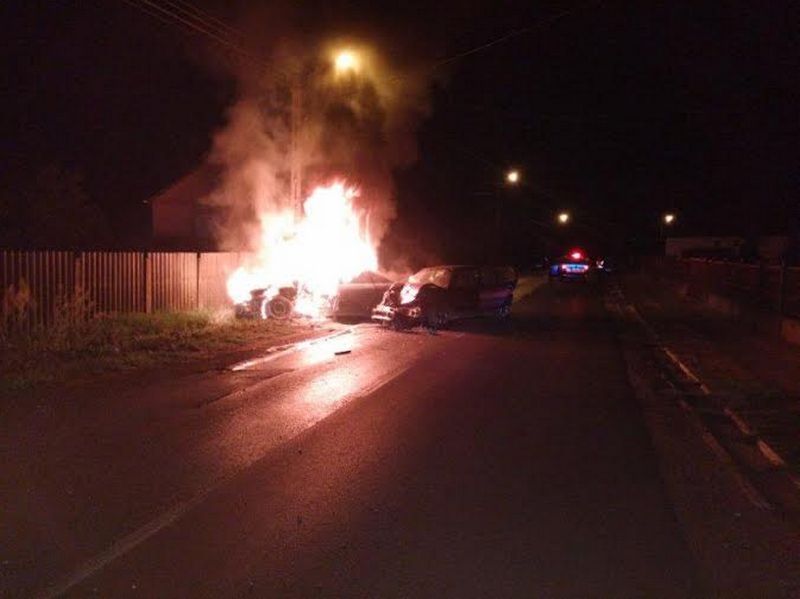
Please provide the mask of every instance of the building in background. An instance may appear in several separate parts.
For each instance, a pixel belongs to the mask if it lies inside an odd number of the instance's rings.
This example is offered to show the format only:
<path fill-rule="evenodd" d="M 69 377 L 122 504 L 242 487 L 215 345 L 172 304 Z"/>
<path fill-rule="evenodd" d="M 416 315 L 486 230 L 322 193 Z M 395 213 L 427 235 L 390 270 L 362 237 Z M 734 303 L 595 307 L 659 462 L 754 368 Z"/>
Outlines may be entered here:
<path fill-rule="evenodd" d="M 204 166 L 190 173 L 148 200 L 151 207 L 153 242 L 154 249 L 173 250 L 205 251 L 218 249 L 214 234 L 214 224 L 217 219 L 219 209 L 206 204 L 202 201 L 218 186 L 219 174 L 215 169 Z"/>
<path fill-rule="evenodd" d="M 665 255 L 669 257 L 682 258 L 699 257 L 729 259 L 741 259 L 747 261 L 758 261 L 770 264 L 779 264 L 785 259 L 790 246 L 790 237 L 783 235 L 767 235 L 749 240 L 735 236 L 713 236 L 671 237 L 667 238 L 665 244 Z"/>
<path fill-rule="evenodd" d="M 696 257 L 723 258 L 739 258 L 745 242 L 744 238 L 733 236 L 721 236 L 717 237 L 707 236 L 696 236 L 694 237 L 667 237 L 665 244 L 665 255 L 669 257 L 680 258 Z"/>

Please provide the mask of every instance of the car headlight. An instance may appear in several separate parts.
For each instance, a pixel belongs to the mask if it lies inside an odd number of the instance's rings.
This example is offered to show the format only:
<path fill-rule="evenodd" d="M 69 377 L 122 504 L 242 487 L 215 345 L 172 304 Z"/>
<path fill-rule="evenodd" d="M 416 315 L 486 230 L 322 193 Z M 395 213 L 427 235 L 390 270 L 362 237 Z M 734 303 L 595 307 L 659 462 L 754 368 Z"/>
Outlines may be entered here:
<path fill-rule="evenodd" d="M 400 300 L 401 304 L 407 304 L 413 301 L 417 296 L 419 289 L 415 287 L 408 285 L 404 285 L 400 293 Z"/>

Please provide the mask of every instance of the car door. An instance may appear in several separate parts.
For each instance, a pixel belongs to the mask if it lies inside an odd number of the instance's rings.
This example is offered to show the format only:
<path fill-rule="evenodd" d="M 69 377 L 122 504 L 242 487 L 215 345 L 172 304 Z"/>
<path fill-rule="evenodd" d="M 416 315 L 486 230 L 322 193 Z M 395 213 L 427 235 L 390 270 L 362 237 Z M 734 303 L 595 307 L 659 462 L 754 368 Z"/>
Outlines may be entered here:
<path fill-rule="evenodd" d="M 479 307 L 482 312 L 491 312 L 497 310 L 502 304 L 505 298 L 505 294 L 499 283 L 497 269 L 492 267 L 482 267 L 480 272 Z"/>
<path fill-rule="evenodd" d="M 454 270 L 450 283 L 448 296 L 450 305 L 453 311 L 462 314 L 466 314 L 474 312 L 479 309 L 479 272 L 477 268 L 467 267 L 463 267 Z"/>

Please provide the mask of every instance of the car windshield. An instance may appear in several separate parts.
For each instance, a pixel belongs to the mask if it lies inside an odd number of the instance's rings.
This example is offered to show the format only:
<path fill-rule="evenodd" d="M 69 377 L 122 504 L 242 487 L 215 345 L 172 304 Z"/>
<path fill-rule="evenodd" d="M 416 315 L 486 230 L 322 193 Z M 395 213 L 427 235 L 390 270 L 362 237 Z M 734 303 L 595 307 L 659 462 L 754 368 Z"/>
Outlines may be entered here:
<path fill-rule="evenodd" d="M 417 272 L 409 278 L 408 282 L 414 285 L 432 284 L 446 289 L 450 284 L 451 270 L 444 268 L 427 268 Z"/>

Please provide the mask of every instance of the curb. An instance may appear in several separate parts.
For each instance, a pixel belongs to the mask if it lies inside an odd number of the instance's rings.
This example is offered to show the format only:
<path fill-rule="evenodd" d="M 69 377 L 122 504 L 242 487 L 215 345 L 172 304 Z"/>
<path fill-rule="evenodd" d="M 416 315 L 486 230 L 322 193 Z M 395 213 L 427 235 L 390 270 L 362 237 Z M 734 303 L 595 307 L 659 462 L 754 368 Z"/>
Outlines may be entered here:
<path fill-rule="evenodd" d="M 725 406 L 722 413 L 732 422 L 742 435 L 755 441 L 755 445 L 766 460 L 775 467 L 787 470 L 786 474 L 794 485 L 800 491 L 800 479 L 789 471 L 789 466 L 783 457 L 765 440 L 759 434 L 745 419 L 733 409 Z M 701 393 L 706 396 L 713 395 L 711 389 L 671 350 L 659 342 L 652 328 L 633 305 L 628 304 L 628 309 L 636 315 L 637 320 L 646 325 L 647 331 L 655 336 L 655 346 L 691 381 L 696 384 Z"/>

